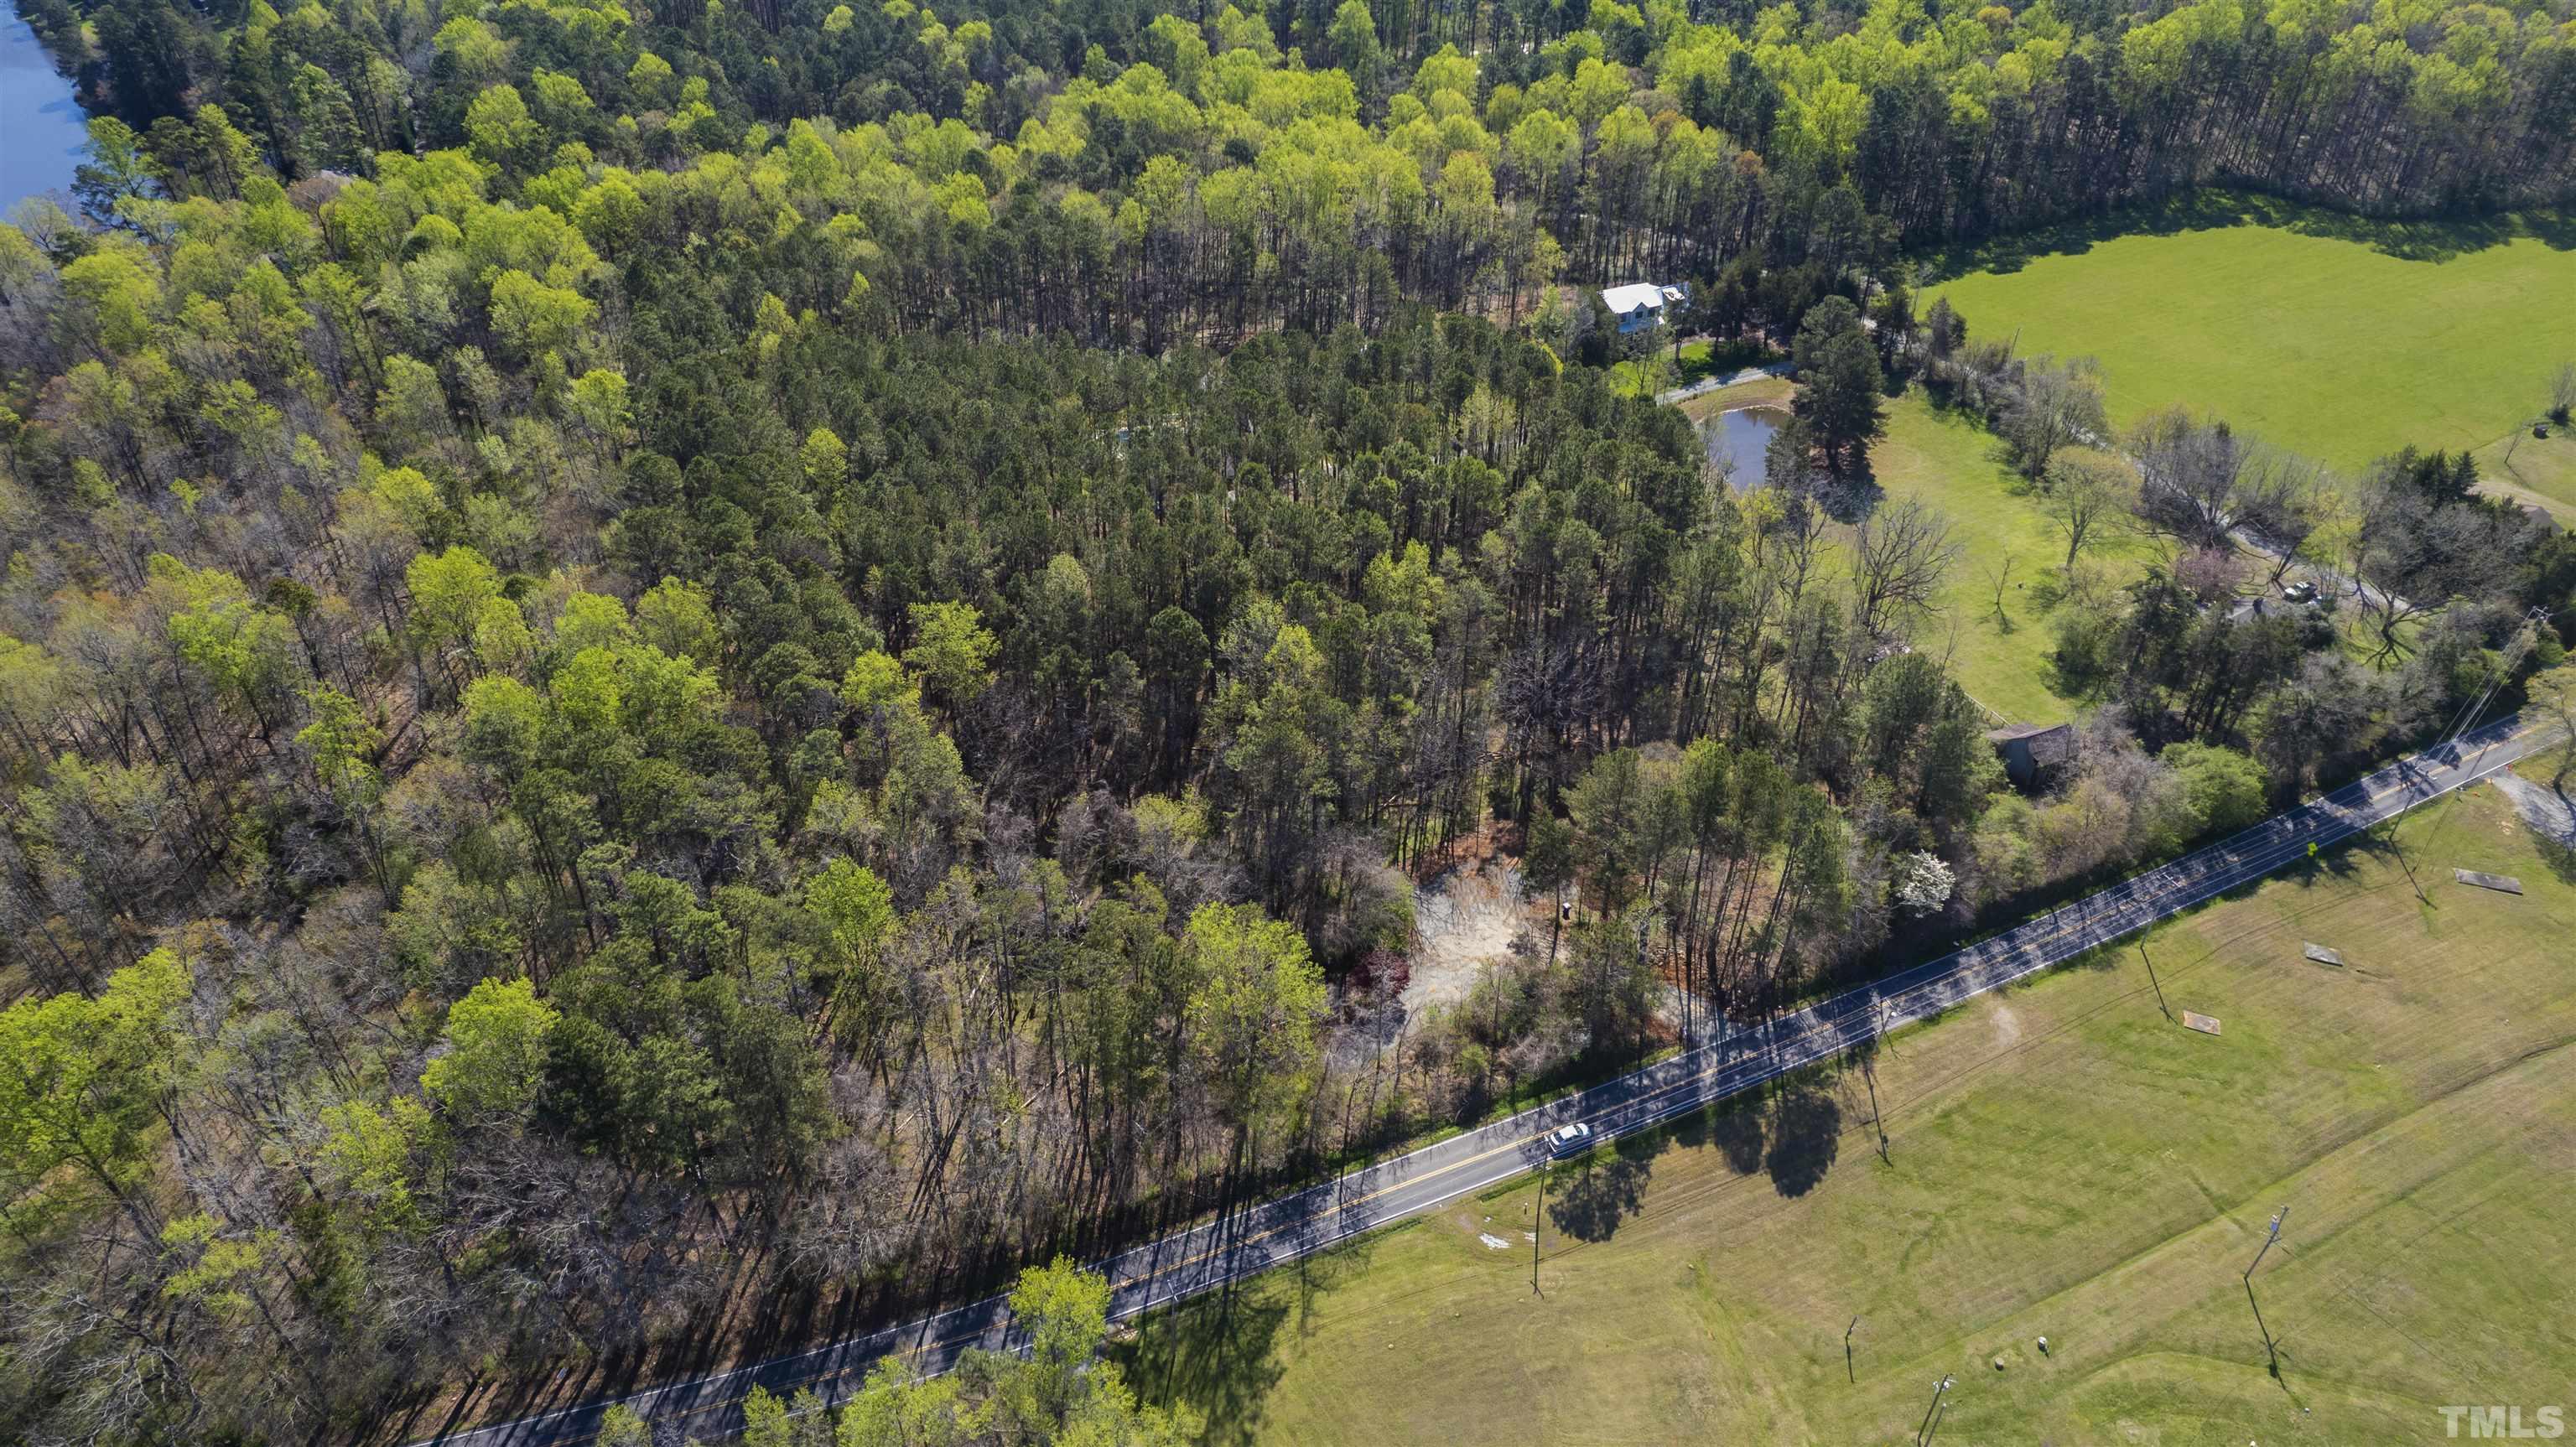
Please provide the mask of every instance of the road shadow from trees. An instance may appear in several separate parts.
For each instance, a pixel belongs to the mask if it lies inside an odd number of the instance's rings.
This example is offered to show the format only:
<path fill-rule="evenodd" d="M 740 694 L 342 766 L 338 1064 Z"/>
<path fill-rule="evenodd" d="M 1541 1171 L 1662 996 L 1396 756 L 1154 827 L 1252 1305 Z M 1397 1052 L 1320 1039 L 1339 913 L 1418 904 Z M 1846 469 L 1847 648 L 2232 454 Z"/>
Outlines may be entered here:
<path fill-rule="evenodd" d="M 1847 1107 L 1841 1097 L 1863 1059 L 1876 1054 L 1873 1040 L 1835 1063 L 1800 1071 L 1790 1079 L 1695 1112 L 1665 1128 L 1620 1140 L 1606 1159 L 1598 1151 L 1577 1168 L 1558 1167 L 1548 1186 L 1547 1216 L 1551 1225 L 1565 1236 L 1586 1243 L 1606 1242 L 1644 1209 L 1655 1158 L 1672 1147 L 1716 1149 L 1734 1176 L 1767 1175 L 1778 1194 L 1794 1200 L 1821 1184 L 1838 1159 L 1846 1121 L 1860 1122 L 1862 1107 Z"/>
<path fill-rule="evenodd" d="M 1829 1068 L 1808 1070 L 1768 1090 L 1694 1114 L 1673 1132 L 1677 1143 L 1689 1147 L 1715 1147 L 1736 1177 L 1765 1173 L 1780 1196 L 1794 1198 L 1805 1195 L 1823 1180 L 1838 1158 L 1846 1111 L 1837 1090 L 1851 1074 L 1860 1056 L 1851 1053 Z M 1874 1054 L 1875 1041 L 1858 1048 Z"/>
<path fill-rule="evenodd" d="M 1949 279 L 1976 271 L 2014 272 L 2042 257 L 2081 254 L 2099 242 L 2138 235 L 2164 236 L 2243 225 L 2265 225 L 2313 236 L 2352 241 L 2398 259 L 2440 262 L 2529 236 L 2556 250 L 2576 250 L 2576 215 L 2554 210 L 2464 217 L 2403 219 L 2366 217 L 2315 208 L 2252 193 L 2204 189 L 2157 202 L 2074 219 L 2024 233 L 1931 252 L 1920 258 L 1922 287 L 1928 290 Z"/>
<path fill-rule="evenodd" d="M 1184 1403 L 1205 1417 L 1206 1431 L 1200 1441 L 1213 1447 L 1252 1443 L 1263 1420 L 1266 1400 L 1284 1373 L 1277 1348 L 1283 1333 L 1311 1330 L 1316 1302 L 1324 1291 L 1367 1268 L 1376 1242 L 1395 1233 L 1382 1231 L 1266 1272 L 1165 1312 L 1151 1314 L 1133 1338 L 1112 1343 L 1106 1355 L 1120 1366 L 1141 1398 L 1159 1404 Z"/>
<path fill-rule="evenodd" d="M 2439 870 L 2429 870 L 2419 851 L 2410 848 L 2389 819 L 2320 849 L 2315 856 L 2291 861 L 2268 873 L 2242 882 L 2217 895 L 2210 903 L 2234 902 L 2252 898 L 2267 884 L 2277 881 L 2304 891 L 2326 881 L 2350 882 L 2357 878 L 2365 859 L 2394 865 L 2406 876 L 2419 903 L 2430 909 L 2440 909 L 2440 902 L 2430 888 Z M 2447 799 L 2425 806 L 2428 810 L 2442 808 Z"/>
<path fill-rule="evenodd" d="M 1880 1042 L 1868 1041 L 1836 1064 L 1809 1068 L 1784 1082 L 1712 1105 L 1663 1128 L 1626 1139 L 1572 1167 L 1560 1164 L 1548 1183 L 1548 1224 L 1569 1239 L 1589 1244 L 1606 1242 L 1643 1210 L 1656 1158 L 1672 1148 L 1714 1148 L 1736 1178 L 1764 1174 L 1780 1197 L 1799 1199 L 1820 1185 L 1839 1161 L 1843 1131 L 1868 1127 L 1867 1107 L 1859 1102 L 1856 1067 L 1877 1053 Z M 1321 1294 L 1369 1267 L 1373 1246 L 1408 1227 L 1396 1227 L 1329 1250 L 1150 1318 L 1134 1337 L 1113 1343 L 1109 1353 L 1144 1399 L 1161 1404 L 1184 1403 L 1205 1416 L 1207 1443 L 1241 1447 L 1258 1437 L 1266 1400 L 1284 1374 L 1277 1351 L 1282 1334 L 1313 1331 Z"/>

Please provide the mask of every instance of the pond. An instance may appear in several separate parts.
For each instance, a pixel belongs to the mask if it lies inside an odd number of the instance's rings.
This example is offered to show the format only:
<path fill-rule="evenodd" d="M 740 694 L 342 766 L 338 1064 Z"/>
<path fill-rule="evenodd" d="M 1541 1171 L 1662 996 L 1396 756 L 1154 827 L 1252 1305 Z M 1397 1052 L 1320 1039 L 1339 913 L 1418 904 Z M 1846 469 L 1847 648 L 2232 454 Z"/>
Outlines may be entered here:
<path fill-rule="evenodd" d="M 1787 411 L 1770 407 L 1747 407 L 1720 413 L 1703 423 L 1701 428 L 1710 464 L 1728 471 L 1732 485 L 1740 491 L 1761 485 L 1765 477 L 1764 454 L 1775 431 L 1791 417 Z"/>
<path fill-rule="evenodd" d="M 26 198 L 58 190 L 68 192 L 76 167 L 85 159 L 86 119 L 74 97 L 72 83 L 60 74 L 31 29 L 12 6 L 0 11 L 0 216 L 4 216 Z"/>

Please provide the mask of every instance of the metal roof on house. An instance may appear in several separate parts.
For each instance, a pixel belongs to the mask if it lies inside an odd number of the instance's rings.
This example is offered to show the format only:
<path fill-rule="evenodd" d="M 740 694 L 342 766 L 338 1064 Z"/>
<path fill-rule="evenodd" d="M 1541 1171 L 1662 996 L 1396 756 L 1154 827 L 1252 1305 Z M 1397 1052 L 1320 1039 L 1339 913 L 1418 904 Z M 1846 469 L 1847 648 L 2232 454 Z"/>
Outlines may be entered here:
<path fill-rule="evenodd" d="M 1625 316 L 1641 308 L 1660 309 L 1665 303 L 1668 296 L 1678 299 L 1678 290 L 1665 288 L 1651 283 L 1634 283 L 1604 289 L 1601 293 L 1604 302 L 1614 314 Z"/>

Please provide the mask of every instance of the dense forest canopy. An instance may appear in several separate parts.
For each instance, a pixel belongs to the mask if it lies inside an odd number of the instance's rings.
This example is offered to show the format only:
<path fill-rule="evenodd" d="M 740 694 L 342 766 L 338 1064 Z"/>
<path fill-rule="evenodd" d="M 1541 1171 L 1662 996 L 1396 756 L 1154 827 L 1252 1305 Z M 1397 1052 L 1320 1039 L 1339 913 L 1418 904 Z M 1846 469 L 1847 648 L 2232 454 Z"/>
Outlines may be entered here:
<path fill-rule="evenodd" d="M 2407 454 L 2339 481 L 2188 415 L 2152 418 L 2105 463 L 2098 377 L 1911 309 L 1899 251 L 2230 178 L 2381 210 L 2529 201 L 2565 191 L 2576 97 L 2567 20 L 2487 5 L 1827 10 L 1359 5 L 1179 15 L 1078 3 L 940 16 L 912 5 L 216 6 L 32 4 L 101 107 L 74 217 L 39 203 L 0 229 L 0 876 L 0 1222 L 0 1432 L 26 1442 L 357 1440 L 454 1381 L 590 1355 L 638 1371 L 682 1328 L 752 1337 L 727 1303 L 751 1281 L 783 1330 L 854 1320 L 991 1282 L 1644 1052 L 1713 1009 L 1754 1014 L 1897 953 L 2260 816 L 2270 803 L 2431 733 L 2559 650 L 2576 549 L 2478 493 L 2467 457 Z M 1980 715 L 1930 644 L 1950 534 L 1936 510 L 1878 498 L 1868 459 L 1889 387 L 1913 384 L 1992 422 L 2065 530 L 2070 584 L 2112 518 L 2151 532 L 2160 562 L 2058 639 L 2054 664 L 2100 704 L 2076 769 L 2039 798 L 2006 790 Z M 1730 489 L 1681 415 L 1613 381 L 1617 341 L 1574 281 L 1693 277 L 1699 326 L 1788 352 L 1803 383 L 1762 490 Z M 1452 1009 L 1403 1007 L 1416 876 L 1500 842 L 1565 910 Z M 1182 1430 L 1091 1375 L 1088 1286 L 1033 1276 L 1072 1323 L 1062 1358 L 870 1399 L 1031 1433 Z M 2258 551 L 2329 560 L 2361 585 L 2342 614 L 2226 607 Z"/>
<path fill-rule="evenodd" d="M 335 238 L 371 271 L 456 178 L 397 174 L 380 158 L 467 149 L 495 199 L 554 209 L 613 265 L 639 243 L 735 232 L 798 258 L 746 257 L 793 309 L 835 302 L 864 277 L 903 326 L 930 321 L 1142 342 L 1381 318 L 1398 293 L 1517 316 L 1528 289 L 1561 273 L 1729 276 L 1721 320 L 1795 325 L 1798 296 L 1760 295 L 1757 267 L 1839 270 L 1939 240 L 1980 236 L 2223 180 L 2379 212 L 2489 207 L 2565 196 L 2576 148 L 2576 35 L 2561 5 L 2249 5 L 2225 0 L 2133 13 L 2107 5 L 1795 7 L 1568 6 L 1296 5 L 1185 16 L 1087 2 L 939 16 L 906 0 L 876 5 L 579 4 L 218 6 L 205 14 L 167 0 L 41 1 L 30 12 L 48 35 L 84 56 L 93 96 L 143 135 L 178 192 L 228 196 L 256 156 L 289 180 L 330 171 L 365 173 L 396 196 L 352 195 Z M 126 155 L 98 179 L 93 205 L 109 207 L 141 169 Z M 203 132 L 206 105 L 220 107 L 248 150 Z"/>

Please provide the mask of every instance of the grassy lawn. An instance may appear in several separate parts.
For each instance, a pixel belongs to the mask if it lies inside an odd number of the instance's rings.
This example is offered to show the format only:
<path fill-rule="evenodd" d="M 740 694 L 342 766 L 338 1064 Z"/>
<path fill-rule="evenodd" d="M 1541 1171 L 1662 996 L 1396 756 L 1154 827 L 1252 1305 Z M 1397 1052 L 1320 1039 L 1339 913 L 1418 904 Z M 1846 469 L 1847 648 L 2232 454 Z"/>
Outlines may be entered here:
<path fill-rule="evenodd" d="M 1634 359 L 1615 361 L 1610 368 L 1613 395 L 1624 397 L 1646 397 L 1677 384 L 1668 350 L 1642 361 Z"/>
<path fill-rule="evenodd" d="M 1767 376 L 1702 393 L 1678 404 L 1676 408 L 1695 423 L 1702 422 L 1722 412 L 1755 406 L 1781 408 L 1789 407 L 1796 393 L 1796 385 L 1787 379 Z"/>
<path fill-rule="evenodd" d="M 1935 411 L 1918 388 L 1888 403 L 1888 432 L 1871 453 L 1877 480 L 1889 498 L 1916 497 L 1948 516 L 1961 551 L 1949 574 L 1941 616 L 1917 633 L 1917 648 L 1949 656 L 1951 674 L 1983 706 L 2016 722 L 2052 724 L 2072 718 L 2076 703 L 2053 690 L 2047 660 L 2056 643 L 2050 615 L 2059 597 L 2064 546 L 2026 482 L 2000 459 L 1997 440 L 1966 415 Z M 2089 560 L 2104 571 L 2103 582 L 2116 586 L 2139 567 L 2139 544 L 2123 536 Z M 2001 609 L 1996 609 L 1995 570 L 2008 565 Z"/>
<path fill-rule="evenodd" d="M 2477 456 L 2483 489 L 2551 510 L 2562 526 L 2576 526 L 2576 430 L 2553 428 L 2546 439 L 2531 438 L 2528 428 L 2521 428 L 2479 450 Z"/>
<path fill-rule="evenodd" d="M 1926 288 L 1949 297 L 1977 337 L 2020 336 L 2020 353 L 2093 354 L 2103 363 L 2115 423 L 2176 403 L 2218 415 L 2268 441 L 2350 470 L 2405 445 L 2482 448 L 2541 411 L 2554 369 L 2576 355 L 2576 255 L 2558 218 L 2453 230 L 2459 244 L 2444 245 L 2424 227 L 2374 229 L 2290 211 L 2270 214 L 2285 225 L 2225 224 L 2227 207 L 2203 205 L 2186 220 L 2149 233 L 2072 241 L 2070 251 L 2014 257 Z"/>
<path fill-rule="evenodd" d="M 1918 632 L 1917 647 L 1948 658 L 1951 674 L 1982 706 L 2014 722 L 2057 723 L 2073 718 L 2077 701 L 2055 691 L 2048 661 L 2056 642 L 2051 618 L 2061 599 L 2064 546 L 2025 480 L 2002 460 L 1998 440 L 1965 414 L 1935 410 L 1919 388 L 1887 402 L 1888 431 L 1870 451 L 1875 478 L 1886 498 L 1917 497 L 1947 516 L 1960 551 L 1947 580 L 1939 615 Z M 1737 407 L 1789 407 L 1797 389 L 1787 379 L 1765 378 L 1713 391 L 1678 405 L 1696 423 Z M 2117 587 L 2141 567 L 2144 544 L 2124 533 L 2087 557 L 2098 587 Z M 1994 574 L 2007 566 L 2001 609 L 1996 608 Z"/>
<path fill-rule="evenodd" d="M 1613 392 L 1622 396 L 1648 395 L 1650 391 L 1693 385 L 1712 376 L 1728 374 L 1782 360 L 1782 355 L 1756 343 L 1732 341 L 1720 347 L 1705 336 L 1683 342 L 1676 352 L 1667 334 L 1650 355 L 1660 364 L 1650 368 L 1634 358 L 1615 362 L 1610 367 Z"/>
<path fill-rule="evenodd" d="M 1737 339 L 1721 345 L 1704 336 L 1683 343 L 1679 349 L 1673 385 L 1690 385 L 1710 376 L 1731 374 L 1746 368 L 1766 365 L 1785 360 L 1783 354 L 1757 341 Z"/>
<path fill-rule="evenodd" d="M 1910 1440 L 1942 1375 L 1957 1375 L 1937 1437 L 1950 1443 L 2421 1443 L 2442 1437 L 2441 1404 L 2563 1402 L 2576 1358 L 2576 1216 L 2563 1199 L 2576 1154 L 2576 1008 L 2566 941 L 2576 903 L 2492 788 L 2482 787 L 2324 862 L 2162 926 L 2146 939 L 2164 1000 L 2223 1020 L 2214 1039 L 2167 1023 L 2137 944 L 1899 1034 L 1874 1056 L 1559 1176 L 1541 1213 L 1533 1185 L 1504 1188 L 1150 1321 L 1117 1350 L 1146 1395 L 1196 1400 L 1220 1443 L 1897 1443 Z M 2254 1283 L 2280 1358 L 2276 1379 L 2239 1277 L 2282 1204 L 2289 1227 Z M 2453 865 L 2519 875 L 2529 893 L 2515 898 L 2453 884 Z M 2310 938 L 2343 949 L 2351 967 L 2331 970 L 2298 957 Z M 1545 1231 L 1536 1295 L 1528 1231 Z M 1871 1119 L 1883 1106 L 1889 1141 L 1882 1161 Z"/>

